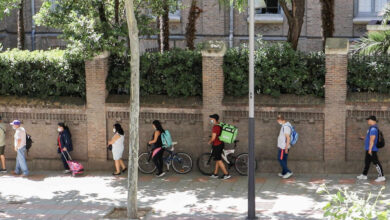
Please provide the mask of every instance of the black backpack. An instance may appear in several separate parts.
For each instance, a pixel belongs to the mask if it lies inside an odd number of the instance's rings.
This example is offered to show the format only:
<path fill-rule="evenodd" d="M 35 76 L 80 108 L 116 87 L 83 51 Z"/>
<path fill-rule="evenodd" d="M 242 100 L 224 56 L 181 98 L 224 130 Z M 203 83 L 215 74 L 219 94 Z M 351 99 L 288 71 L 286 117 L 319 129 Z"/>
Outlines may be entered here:
<path fill-rule="evenodd" d="M 377 148 L 383 148 L 385 145 L 385 141 L 382 131 L 381 132 L 378 128 L 378 137 L 377 144 Z"/>
<path fill-rule="evenodd" d="M 29 150 L 32 146 L 33 141 L 31 137 L 31 136 L 26 133 L 26 149 L 28 153 Z"/>

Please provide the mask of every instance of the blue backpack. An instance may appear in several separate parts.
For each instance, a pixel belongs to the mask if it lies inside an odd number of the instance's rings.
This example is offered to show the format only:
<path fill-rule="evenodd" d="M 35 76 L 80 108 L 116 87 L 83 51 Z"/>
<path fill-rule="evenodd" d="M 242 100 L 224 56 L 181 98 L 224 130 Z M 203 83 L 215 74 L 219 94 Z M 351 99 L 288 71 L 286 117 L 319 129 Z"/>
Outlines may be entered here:
<path fill-rule="evenodd" d="M 167 130 L 165 130 L 165 132 L 161 134 L 162 147 L 165 149 L 165 148 L 169 148 L 172 147 L 172 138 L 170 132 Z"/>
<path fill-rule="evenodd" d="M 299 135 L 296 131 L 294 127 L 295 126 L 285 125 L 286 126 L 290 127 L 291 131 L 290 138 L 290 144 L 291 146 L 296 144 L 298 140 L 299 136 Z"/>

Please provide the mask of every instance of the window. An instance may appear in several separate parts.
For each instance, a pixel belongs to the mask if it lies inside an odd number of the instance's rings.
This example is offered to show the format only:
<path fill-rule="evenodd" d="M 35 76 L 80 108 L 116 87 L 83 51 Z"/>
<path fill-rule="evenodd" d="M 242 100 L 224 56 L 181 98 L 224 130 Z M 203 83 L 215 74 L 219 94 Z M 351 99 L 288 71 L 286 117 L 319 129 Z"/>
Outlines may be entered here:
<path fill-rule="evenodd" d="M 390 0 L 355 0 L 355 16 L 358 17 L 378 17 L 382 11 L 390 1 Z"/>
<path fill-rule="evenodd" d="M 279 5 L 278 0 L 255 0 L 255 6 L 256 14 L 280 14 L 281 10 Z"/>

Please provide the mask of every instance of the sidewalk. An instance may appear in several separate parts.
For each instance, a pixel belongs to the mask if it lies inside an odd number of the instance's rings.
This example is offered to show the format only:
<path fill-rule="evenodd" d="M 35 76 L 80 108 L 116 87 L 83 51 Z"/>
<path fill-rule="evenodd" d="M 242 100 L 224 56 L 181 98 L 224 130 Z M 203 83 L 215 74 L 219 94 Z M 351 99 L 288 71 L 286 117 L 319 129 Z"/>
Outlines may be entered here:
<path fill-rule="evenodd" d="M 52 172 L 33 172 L 31 176 L 27 178 L 16 177 L 11 175 L 0 175 L 0 219 L 101 219 L 115 207 L 125 206 L 127 197 L 126 184 L 127 180 L 125 176 L 114 177 L 107 173 L 88 173 L 83 176 L 74 178 L 68 175 Z M 247 177 L 236 176 L 228 180 L 210 179 L 194 171 L 186 175 L 171 173 L 161 179 L 148 175 L 140 175 L 139 180 L 139 207 L 153 207 L 153 211 L 145 219 L 245 219 L 247 208 Z M 327 198 L 314 193 L 322 183 L 326 183 L 333 193 L 338 188 L 348 187 L 363 193 L 378 192 L 383 184 L 376 184 L 372 181 L 355 181 L 355 175 L 297 175 L 288 180 L 283 180 L 273 174 L 259 174 L 256 178 L 256 215 L 262 219 L 323 219 L 321 209 L 326 202 Z M 387 200 L 390 196 L 390 192 L 388 188 L 383 192 Z"/>

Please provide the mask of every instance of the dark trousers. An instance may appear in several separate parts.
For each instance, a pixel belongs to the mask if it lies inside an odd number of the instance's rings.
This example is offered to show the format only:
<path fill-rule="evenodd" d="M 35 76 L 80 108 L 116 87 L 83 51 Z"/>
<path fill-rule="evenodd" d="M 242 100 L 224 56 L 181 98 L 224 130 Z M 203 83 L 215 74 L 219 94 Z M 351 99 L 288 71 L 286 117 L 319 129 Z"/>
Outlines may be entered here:
<path fill-rule="evenodd" d="M 65 170 L 69 170 L 70 169 L 68 165 L 66 160 L 70 160 L 69 159 L 69 154 L 64 152 L 65 153 L 60 153 L 61 155 L 61 159 L 63 163 L 64 168 Z M 65 158 L 66 156 L 66 159 Z"/>
<path fill-rule="evenodd" d="M 378 159 L 377 153 L 376 151 L 372 151 L 372 155 L 369 154 L 367 150 L 366 152 L 365 159 L 365 165 L 363 173 L 363 175 L 367 175 L 370 167 L 371 161 L 374 164 L 378 173 L 378 176 L 384 176 L 382 165 L 380 163 Z"/>
<path fill-rule="evenodd" d="M 158 174 L 161 174 L 163 171 L 163 156 L 164 150 L 162 149 L 157 153 L 156 154 L 153 158 L 152 157 L 154 163 L 157 168 L 158 172 Z"/>
<path fill-rule="evenodd" d="M 288 168 L 287 165 L 288 154 L 285 153 L 285 150 L 283 150 L 279 148 L 278 151 L 278 160 L 282 168 L 282 175 L 285 175 L 286 173 L 291 172 Z"/>

